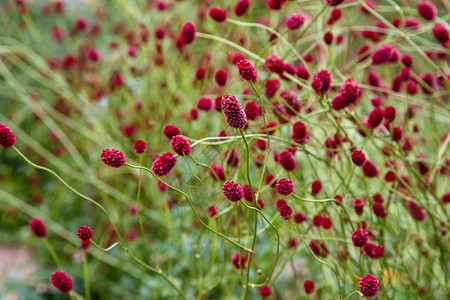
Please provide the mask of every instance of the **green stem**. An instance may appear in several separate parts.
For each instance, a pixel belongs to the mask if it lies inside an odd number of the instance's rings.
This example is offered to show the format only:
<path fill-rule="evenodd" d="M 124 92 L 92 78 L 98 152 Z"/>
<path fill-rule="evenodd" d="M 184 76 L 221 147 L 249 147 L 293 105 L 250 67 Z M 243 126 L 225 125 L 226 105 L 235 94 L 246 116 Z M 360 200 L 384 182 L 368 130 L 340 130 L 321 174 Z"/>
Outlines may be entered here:
<path fill-rule="evenodd" d="M 243 132 L 241 128 L 240 131 L 242 137 L 245 144 L 247 155 L 246 153 L 247 174 L 247 178 L 252 196 L 253 200 L 254 207 L 256 208 L 257 206 L 257 202 L 252 185 L 250 177 L 249 164 L 249 158 L 250 154 L 248 144 L 246 140 Z M 250 272 L 251 261 L 252 255 L 252 251 L 248 256 L 248 260 L 246 274 L 246 281 L 243 292 L 242 296 L 242 300 L 247 298 L 248 291 L 248 287 Z M 253 250 L 256 242 L 257 234 L 257 212 L 255 212 L 254 215 L 254 228 L 253 237 L 252 241 L 251 248 L 249 248 Z M 266 129 L 267 131 L 267 126 Z"/>
<path fill-rule="evenodd" d="M 89 274 L 87 257 L 87 253 L 85 249 L 83 249 L 83 268 L 84 280 L 85 292 L 85 296 L 86 300 L 90 300 L 91 299 L 90 292 L 90 287 Z"/>
<path fill-rule="evenodd" d="M 292 219 L 289 219 L 289 222 L 296 232 L 300 238 L 302 242 L 314 258 L 316 260 L 323 265 L 324 265 L 330 268 L 334 275 L 335 275 L 339 289 L 341 292 L 342 294 L 342 291 L 337 273 L 336 271 L 331 265 L 324 261 L 318 258 L 311 249 L 308 245 L 299 231 L 292 221 Z"/>
<path fill-rule="evenodd" d="M 54 249 L 48 241 L 49 240 L 45 237 L 44 236 L 43 241 L 44 243 L 51 255 L 59 270 L 60 269 L 61 271 L 62 267 L 62 266 L 56 253 Z"/>
<path fill-rule="evenodd" d="M 234 241 L 228 237 L 218 232 L 209 226 L 201 219 L 197 213 L 191 200 L 187 194 L 171 185 L 165 182 L 155 174 L 149 169 L 145 167 L 137 166 L 132 165 L 128 163 L 125 163 L 128 167 L 136 169 L 140 169 L 144 170 L 149 173 L 156 179 L 164 184 L 168 187 L 174 190 L 185 197 L 187 199 L 190 206 L 196 218 L 205 228 L 214 233 L 238 247 L 239 247 L 248 252 L 253 252 L 253 250 L 249 249 L 242 245 Z"/>
<path fill-rule="evenodd" d="M 363 296 L 363 295 L 360 291 L 356 290 L 354 291 L 345 298 L 342 300 L 347 300 L 351 298 L 353 295 L 358 294 L 361 296 Z"/>

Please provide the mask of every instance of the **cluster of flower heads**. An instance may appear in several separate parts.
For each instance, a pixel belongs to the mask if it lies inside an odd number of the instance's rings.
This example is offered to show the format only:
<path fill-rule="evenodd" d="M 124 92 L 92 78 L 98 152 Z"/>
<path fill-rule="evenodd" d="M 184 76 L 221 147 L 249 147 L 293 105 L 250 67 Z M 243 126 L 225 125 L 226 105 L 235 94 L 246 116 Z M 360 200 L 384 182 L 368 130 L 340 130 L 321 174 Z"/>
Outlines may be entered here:
<path fill-rule="evenodd" d="M 248 100 L 242 108 L 240 100 L 230 94 L 217 97 L 214 101 L 208 97 L 200 97 L 189 114 L 192 120 L 196 119 L 200 111 L 222 110 L 226 121 L 231 128 L 246 130 L 249 126 L 248 121 L 261 121 L 260 115 L 272 111 L 280 122 L 268 121 L 267 126 L 269 134 L 274 134 L 280 125 L 292 123 L 291 139 L 294 144 L 276 153 L 275 160 L 286 172 L 293 172 L 297 167 L 296 149 L 307 143 L 310 137 L 315 138 L 313 128 L 307 120 L 295 121 L 303 109 L 308 114 L 315 110 L 314 106 L 303 106 L 296 92 L 282 87 L 291 76 L 295 76 L 316 93 L 315 99 L 329 97 L 331 106 L 339 117 L 345 115 L 342 111 L 361 101 L 363 82 L 350 78 L 343 80 L 338 91 L 333 85 L 331 69 L 322 69 L 315 73 L 311 63 L 317 58 L 310 53 L 296 66 L 286 62 L 279 56 L 273 53 L 266 56 L 263 66 L 270 76 L 277 76 L 281 79 L 269 78 L 264 81 L 264 95 L 271 100 L 272 108 L 260 107 L 256 101 Z M 366 30 L 361 33 L 362 37 L 377 44 L 376 48 L 368 44 L 363 44 L 356 54 L 359 61 L 370 60 L 370 72 L 368 72 L 367 85 L 374 88 L 377 97 L 370 101 L 374 107 L 362 121 L 362 126 L 353 120 L 359 134 L 364 137 L 378 129 L 386 131 L 404 152 L 411 151 L 413 143 L 402 135 L 406 126 L 394 127 L 396 109 L 392 106 L 383 106 L 388 93 L 405 91 L 408 95 L 416 95 L 420 86 L 424 95 L 430 95 L 438 90 L 438 85 L 445 86 L 445 78 L 434 71 L 416 75 L 412 70 L 413 58 L 408 54 L 402 55 L 396 46 L 383 42 L 386 24 L 377 23 L 378 31 Z M 249 202 L 254 200 L 249 186 L 226 180 L 224 167 L 218 163 L 211 163 L 207 171 L 212 180 L 223 181 L 222 191 L 228 201 L 239 202 L 243 198 Z M 368 241 L 369 234 L 362 220 L 361 226 L 352 233 L 351 238 L 354 246 L 360 248 L 363 253 L 372 258 L 379 258 L 385 255 L 384 245 L 376 245 Z M 162 132 L 169 139 L 172 150 L 179 156 L 190 155 L 192 146 L 176 126 L 167 123 Z M 234 53 L 228 57 L 236 66 L 240 77 L 245 81 L 258 82 L 256 67 L 240 53 Z M 368 160 L 363 152 L 350 145 L 350 159 L 369 178 L 377 177 L 379 172 L 374 162 Z M 168 151 L 156 157 L 150 169 L 158 176 L 168 175 L 177 163 L 177 157 Z M 116 168 L 124 166 L 127 159 L 122 151 L 109 147 L 100 154 L 103 164 Z M 350 142 L 347 137 L 338 135 L 327 137 L 324 143 L 328 160 L 336 155 L 341 159 L 339 148 Z M 177 38 L 177 49 L 195 42 L 197 29 L 193 22 L 185 22 Z M 293 182 L 287 178 L 276 179 L 270 173 L 266 178 L 266 184 L 273 186 L 280 195 L 287 196 L 293 192 Z M 359 282 L 361 293 L 366 297 L 372 297 L 377 294 L 379 287 L 378 278 L 367 273 Z M 281 217 L 286 220 L 293 217 L 296 223 L 306 222 L 307 216 L 303 213 L 295 213 L 283 198 L 275 203 Z M 448 49 L 450 37 L 447 24 L 439 21 L 432 26 L 431 33 L 441 46 Z M 418 15 L 426 21 L 436 20 L 438 12 L 435 5 L 429 1 L 419 0 L 416 5 Z M 65 294 L 72 289 L 72 281 L 66 273 L 57 270 L 52 276 L 51 282 Z M 414 198 L 403 203 L 415 220 L 423 222 L 428 212 Z M 291 31 L 297 30 L 310 20 L 304 14 L 294 13 L 286 17 L 283 24 Z M 407 177 L 398 175 L 393 163 L 386 163 L 388 170 L 383 177 L 386 182 L 398 182 L 400 189 L 410 182 Z M 381 76 L 376 72 L 388 66 L 401 65 L 401 70 L 392 78 L 392 88 L 383 85 Z M 324 0 L 325 4 L 333 8 L 326 24 L 332 26 L 341 19 L 343 12 L 337 7 L 345 0 Z M 6 148 L 13 146 L 16 141 L 14 134 L 6 125 L 0 122 L 0 145 Z M 227 21 L 229 11 L 219 7 L 211 7 L 208 12 L 210 18 L 219 24 Z M 319 257 L 326 258 L 329 252 L 323 241 L 314 239 L 309 242 L 310 249 Z M 240 156 L 234 148 L 225 151 L 224 164 L 234 168 L 240 166 Z M 373 196 L 372 211 L 376 217 L 385 218 L 387 211 L 382 198 Z M 334 224 L 326 213 L 312 217 L 312 226 L 330 229 Z M 46 237 L 47 232 L 42 220 L 35 218 L 30 222 L 30 228 L 37 237 Z M 392 19 L 393 26 L 399 28 L 404 20 L 406 28 L 417 28 L 421 26 L 421 20 L 408 16 L 402 20 Z M 215 83 L 220 87 L 227 85 L 228 73 L 225 67 L 214 72 Z M 239 0 L 234 7 L 234 14 L 239 17 L 248 13 L 250 0 Z M 84 243 L 92 239 L 92 230 L 86 226 L 81 226 L 76 233 Z M 232 256 L 232 263 L 237 269 L 246 268 L 247 257 L 237 253 Z M 366 198 L 362 197 L 350 203 L 357 215 L 363 215 Z M 376 9 L 376 3 L 367 0 L 358 8 L 362 14 L 369 14 Z M 118 71 L 111 75 L 110 85 L 114 87 L 122 86 L 126 83 Z M 323 40 L 329 47 L 335 40 L 338 45 L 343 36 L 334 37 L 331 30 L 324 33 Z M 267 0 L 267 6 L 273 10 L 281 10 L 287 0 Z M 322 182 L 317 178 L 311 184 L 310 192 L 314 197 L 322 191 Z M 86 48 L 87 57 L 92 61 L 98 61 L 102 59 L 96 48 Z M 85 18 L 77 18 L 72 32 L 84 31 L 87 26 Z M 142 154 L 148 149 L 144 140 L 136 140 L 134 144 L 135 153 Z M 63 30 L 55 25 L 52 29 L 54 40 L 61 42 L 64 38 Z M 202 67 L 195 72 L 195 79 L 202 82 L 210 71 Z M 128 57 L 137 57 L 139 47 L 130 42 L 127 51 Z M 269 286 L 260 286 L 259 292 L 262 297 L 269 297 L 272 292 Z M 314 282 L 307 279 L 304 283 L 305 293 L 314 292 Z M 426 163 L 419 161 L 416 165 L 422 175 L 427 173 L 429 168 Z M 261 138 L 254 143 L 258 150 L 266 150 L 267 142 Z M 155 31 L 156 38 L 162 40 L 166 34 L 166 28 L 159 27 Z M 207 212 L 211 218 L 218 215 L 218 206 L 210 205 Z M 77 64 L 76 58 L 67 56 L 62 65 L 68 66 Z M 265 155 L 258 155 L 254 165 L 262 167 Z M 414 116 L 415 106 L 410 106 L 406 112 L 409 118 Z M 341 195 L 335 195 L 339 205 L 345 205 Z M 164 183 L 157 182 L 161 192 L 168 188 Z M 450 201 L 448 192 L 442 198 L 443 204 Z M 125 132 L 133 132 L 133 126 L 125 126 Z M 264 201 L 257 199 L 259 207 L 264 209 Z M 251 92 L 244 89 L 245 98 L 250 97 Z M 277 39 L 279 35 L 273 34 L 270 41 Z M 227 136 L 227 131 L 223 130 L 219 136 Z M 161 52 L 158 61 L 164 60 Z M 387 153 L 393 149 L 382 148 Z M 26 4 L 17 4 L 23 9 Z M 426 53 L 430 58 L 435 54 Z M 304 87 L 297 85 L 299 91 Z M 137 108 L 143 104 L 136 103 Z"/>

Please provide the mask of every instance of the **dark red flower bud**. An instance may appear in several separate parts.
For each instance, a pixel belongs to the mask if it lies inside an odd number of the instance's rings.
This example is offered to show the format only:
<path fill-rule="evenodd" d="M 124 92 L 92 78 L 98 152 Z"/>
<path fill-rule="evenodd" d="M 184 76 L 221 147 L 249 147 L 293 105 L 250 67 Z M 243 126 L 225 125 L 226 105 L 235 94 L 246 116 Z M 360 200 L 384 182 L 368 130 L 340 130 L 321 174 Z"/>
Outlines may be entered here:
<path fill-rule="evenodd" d="M 303 213 L 299 212 L 294 215 L 294 221 L 297 223 L 301 223 L 307 220 L 307 215 Z"/>
<path fill-rule="evenodd" d="M 227 80 L 227 72 L 225 70 L 221 69 L 215 73 L 215 80 L 217 84 L 221 87 L 222 87 L 226 84 Z"/>
<path fill-rule="evenodd" d="M 108 148 L 104 150 L 103 150 L 101 154 L 101 159 L 103 163 L 114 168 L 118 168 L 123 166 L 126 162 L 126 158 L 124 154 L 119 150 L 112 148 Z"/>
<path fill-rule="evenodd" d="M 296 163 L 291 152 L 287 150 L 284 150 L 279 153 L 278 154 L 278 161 L 286 171 L 291 171 L 295 169 L 296 167 Z"/>
<path fill-rule="evenodd" d="M 308 135 L 307 129 L 306 125 L 302 122 L 300 121 L 298 121 L 294 123 L 291 135 L 292 140 L 297 143 L 303 143 L 307 137 Z"/>
<path fill-rule="evenodd" d="M 134 143 L 134 148 L 135 152 L 140 154 L 144 152 L 146 149 L 146 143 L 142 140 L 136 140 Z"/>
<path fill-rule="evenodd" d="M 449 31 L 446 26 L 445 23 L 441 22 L 437 22 L 432 29 L 432 32 L 436 40 L 442 44 L 445 44 L 449 42 L 450 40 L 450 36 Z"/>
<path fill-rule="evenodd" d="M 384 116 L 384 110 L 379 107 L 375 107 L 370 113 L 369 115 L 368 124 L 370 128 L 375 128 L 382 123 Z"/>
<path fill-rule="evenodd" d="M 93 232 L 91 228 L 87 226 L 82 226 L 78 228 L 77 233 L 78 237 L 83 241 L 87 241 L 91 239 L 93 235 Z"/>
<path fill-rule="evenodd" d="M 271 294 L 271 288 L 269 286 L 265 285 L 264 285 L 259 288 L 259 293 L 261 296 L 262 297 L 269 297 Z"/>
<path fill-rule="evenodd" d="M 191 148 L 190 144 L 184 136 L 178 135 L 179 136 L 174 136 L 171 141 L 171 146 L 174 152 L 181 156 L 185 155 L 189 155 L 191 152 Z"/>
<path fill-rule="evenodd" d="M 315 289 L 315 285 L 313 281 L 309 280 L 305 280 L 303 285 L 304 287 L 305 293 L 309 294 L 313 293 Z"/>
<path fill-rule="evenodd" d="M 253 81 L 256 80 L 256 71 L 254 65 L 249 61 L 245 59 L 242 60 L 237 63 L 237 68 L 242 79 L 247 80 Z"/>
<path fill-rule="evenodd" d="M 367 231 L 361 228 L 357 228 L 352 234 L 352 241 L 355 247 L 363 247 L 366 242 L 367 242 L 368 238 L 369 235 Z"/>
<path fill-rule="evenodd" d="M 351 155 L 352 162 L 357 166 L 363 166 L 366 161 L 366 158 L 363 152 L 359 150 L 354 150 Z"/>
<path fill-rule="evenodd" d="M 72 281 L 69 275 L 66 273 L 62 271 L 57 271 L 53 273 L 52 272 L 50 279 L 53 285 L 54 286 L 63 293 L 67 293 L 71 291 L 72 289 Z"/>
<path fill-rule="evenodd" d="M 280 216 L 285 220 L 287 220 L 291 218 L 293 214 L 293 210 L 292 209 L 289 205 L 285 204 L 286 205 L 281 205 L 279 208 Z"/>
<path fill-rule="evenodd" d="M 326 45 L 331 45 L 333 41 L 333 34 L 329 31 L 324 34 L 323 39 Z"/>
<path fill-rule="evenodd" d="M 35 218 L 31 219 L 29 224 L 30 228 L 35 236 L 41 238 L 46 237 L 47 233 L 47 230 L 45 225 L 41 219 L 39 218 Z"/>
<path fill-rule="evenodd" d="M 330 88 L 332 79 L 331 78 L 331 73 L 328 71 L 323 69 L 314 75 L 312 85 L 313 89 L 320 95 L 322 95 L 326 93 Z"/>
<path fill-rule="evenodd" d="M 232 257 L 232 262 L 236 269 L 244 269 L 246 264 L 247 258 L 246 256 L 244 257 L 239 254 L 240 253 L 235 253 Z"/>
<path fill-rule="evenodd" d="M 286 178 L 282 178 L 276 181 L 276 191 L 282 195 L 288 195 L 292 193 L 293 191 L 294 186 L 292 181 L 290 179 Z"/>
<path fill-rule="evenodd" d="M 331 7 L 333 7 L 337 6 L 343 2 L 345 1 L 343 0 L 326 0 L 326 4 Z"/>
<path fill-rule="evenodd" d="M 367 160 L 366 161 L 363 166 L 363 171 L 364 175 L 370 178 L 376 177 L 378 175 L 378 171 L 376 167 L 371 161 Z"/>
<path fill-rule="evenodd" d="M 214 20 L 218 22 L 222 22 L 226 20 L 227 16 L 227 12 L 224 10 L 218 7 L 212 7 L 209 11 L 209 16 Z"/>
<path fill-rule="evenodd" d="M 282 74 L 285 69 L 285 65 L 282 59 L 279 57 L 273 54 L 270 54 L 266 57 L 265 62 L 265 67 L 271 71 L 277 73 Z"/>
<path fill-rule="evenodd" d="M 361 199 L 357 199 L 353 202 L 353 206 L 355 211 L 357 215 L 361 215 L 363 212 L 364 205 L 364 201 Z"/>
<path fill-rule="evenodd" d="M 243 189 L 237 182 L 233 181 L 227 181 L 223 184 L 222 189 L 222 191 L 226 198 L 231 201 L 233 202 L 237 202 L 241 200 L 244 196 L 244 191 Z"/>
<path fill-rule="evenodd" d="M 399 53 L 398 49 L 393 46 L 388 44 L 383 44 L 385 45 L 381 45 L 378 49 L 373 52 L 372 57 L 372 63 L 374 66 L 397 61 L 399 57 Z"/>
<path fill-rule="evenodd" d="M 366 297 L 372 297 L 376 295 L 378 291 L 379 287 L 379 283 L 378 279 L 374 276 L 370 274 L 366 274 L 359 280 L 360 292 Z"/>
<path fill-rule="evenodd" d="M 301 28 L 305 21 L 305 17 L 301 14 L 299 13 L 295 13 L 288 17 L 288 18 L 286 21 L 286 26 L 291 30 L 295 30 Z"/>
<path fill-rule="evenodd" d="M 165 152 L 156 158 L 152 165 L 152 171 L 158 176 L 163 176 L 168 174 L 172 169 L 175 165 L 177 161 L 177 159 L 173 154 L 169 152 Z"/>
<path fill-rule="evenodd" d="M 239 0 L 236 4 L 234 12 L 235 12 L 236 16 L 240 16 L 244 15 L 247 11 L 250 5 L 250 1 L 248 0 Z"/>
<path fill-rule="evenodd" d="M 246 115 L 240 104 L 239 100 L 233 95 L 228 94 L 222 97 L 221 107 L 224 113 L 225 118 L 230 127 L 240 129 L 244 129 L 247 123 Z"/>
<path fill-rule="evenodd" d="M 16 138 L 14 134 L 9 127 L 8 127 L 4 124 L 0 122 L 0 145 L 5 148 L 9 148 L 13 146 L 15 144 L 16 140 Z"/>
<path fill-rule="evenodd" d="M 314 180 L 311 185 L 311 194 L 314 195 L 318 194 L 321 190 L 322 188 L 321 182 L 318 180 Z"/>
<path fill-rule="evenodd" d="M 184 23 L 181 29 L 181 37 L 182 41 L 186 44 L 191 44 L 194 40 L 195 38 L 196 28 L 194 24 L 190 22 L 185 22 L 187 23 Z"/>

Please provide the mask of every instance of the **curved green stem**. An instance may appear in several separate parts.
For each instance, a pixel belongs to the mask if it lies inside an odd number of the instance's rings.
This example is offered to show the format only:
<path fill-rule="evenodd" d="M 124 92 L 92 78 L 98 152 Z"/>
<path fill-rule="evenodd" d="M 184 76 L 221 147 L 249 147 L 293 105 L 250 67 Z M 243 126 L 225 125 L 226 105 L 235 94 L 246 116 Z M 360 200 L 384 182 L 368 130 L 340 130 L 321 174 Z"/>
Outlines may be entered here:
<path fill-rule="evenodd" d="M 174 190 L 185 197 L 187 199 L 190 206 L 194 214 L 197 219 L 205 228 L 214 233 L 238 247 L 239 247 L 248 252 L 253 252 L 253 250 L 249 249 L 242 245 L 234 241 L 228 237 L 219 232 L 218 232 L 209 226 L 201 219 L 197 213 L 191 200 L 187 194 L 171 185 L 165 182 L 159 177 L 155 174 L 149 169 L 145 167 L 137 166 L 132 165 L 128 163 L 125 163 L 128 167 L 136 169 L 141 169 L 148 172 L 149 173 L 156 179 L 161 182 L 168 187 Z"/>

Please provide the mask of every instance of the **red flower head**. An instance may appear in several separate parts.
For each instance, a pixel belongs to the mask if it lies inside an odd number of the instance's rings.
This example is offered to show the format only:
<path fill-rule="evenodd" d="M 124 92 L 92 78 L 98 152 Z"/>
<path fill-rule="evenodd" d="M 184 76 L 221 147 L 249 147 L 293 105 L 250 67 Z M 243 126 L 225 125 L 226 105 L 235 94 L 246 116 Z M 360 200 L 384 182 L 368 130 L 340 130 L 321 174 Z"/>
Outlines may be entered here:
<path fill-rule="evenodd" d="M 353 202 L 353 206 L 357 215 L 361 215 L 363 212 L 364 205 L 364 201 L 361 199 L 357 199 Z"/>
<path fill-rule="evenodd" d="M 344 80 L 340 88 L 340 93 L 342 96 L 346 104 L 349 105 L 353 103 L 357 102 L 361 94 L 361 90 L 359 87 L 357 82 L 352 78 L 347 78 L 349 79 Z"/>
<path fill-rule="evenodd" d="M 426 217 L 427 215 L 423 208 L 420 206 L 411 201 L 407 201 L 407 206 L 413 218 L 418 221 L 423 221 Z"/>
<path fill-rule="evenodd" d="M 270 9 L 275 10 L 280 10 L 284 4 L 285 4 L 286 0 L 268 0 L 268 5 Z"/>
<path fill-rule="evenodd" d="M 299 212 L 294 215 L 294 221 L 297 223 L 301 223 L 307 220 L 307 215 L 303 213 Z"/>
<path fill-rule="evenodd" d="M 46 237 L 47 233 L 47 230 L 45 225 L 41 219 L 37 218 L 32 218 L 29 224 L 30 228 L 35 236 L 41 238 Z"/>
<path fill-rule="evenodd" d="M 53 285 L 54 286 L 63 293 L 67 293 L 71 291 L 72 289 L 72 281 L 69 275 L 66 273 L 62 271 L 57 271 L 53 273 L 52 272 L 50 279 Z"/>
<path fill-rule="evenodd" d="M 286 26 L 291 30 L 295 30 L 301 28 L 305 21 L 305 17 L 302 14 L 298 13 L 297 13 L 290 15 L 286 22 Z"/>
<path fill-rule="evenodd" d="M 341 17 L 342 15 L 342 11 L 340 9 L 336 8 L 334 9 L 333 9 L 327 22 L 328 25 L 331 25 L 338 21 Z"/>
<path fill-rule="evenodd" d="M 314 292 L 315 286 L 314 282 L 310 280 L 306 280 L 303 285 L 304 287 L 305 292 L 308 294 L 310 294 Z"/>
<path fill-rule="evenodd" d="M 14 134 L 9 127 L 8 127 L 4 124 L 0 122 L 0 145 L 5 148 L 9 148 L 13 146 L 15 144 L 16 140 L 16 138 Z"/>
<path fill-rule="evenodd" d="M 263 297 L 269 297 L 271 294 L 271 288 L 269 286 L 265 285 L 260 287 L 259 292 L 262 298 Z"/>
<path fill-rule="evenodd" d="M 208 208 L 208 213 L 211 218 L 212 218 L 217 215 L 218 212 L 216 207 L 212 205 Z"/>
<path fill-rule="evenodd" d="M 101 154 L 101 159 L 103 163 L 114 168 L 118 168 L 123 166 L 125 164 L 126 160 L 125 155 L 119 150 L 112 148 L 108 148 L 104 150 L 103 150 Z"/>
<path fill-rule="evenodd" d="M 314 180 L 311 185 L 311 194 L 314 195 L 318 194 L 321 190 L 322 188 L 321 182 L 318 180 Z"/>
<path fill-rule="evenodd" d="M 432 29 L 432 32 L 436 40 L 442 44 L 444 44 L 448 43 L 450 39 L 450 35 L 445 23 L 441 22 L 437 22 Z"/>
<path fill-rule="evenodd" d="M 384 116 L 384 111 L 383 109 L 379 107 L 375 107 L 370 113 L 369 115 L 368 124 L 370 128 L 375 128 L 382 123 Z"/>
<path fill-rule="evenodd" d="M 311 249 L 316 256 L 319 256 L 325 258 L 328 256 L 329 252 L 327 248 L 323 242 L 318 240 L 311 240 L 309 244 L 310 249 Z"/>
<path fill-rule="evenodd" d="M 392 130 L 392 132 L 393 140 L 397 142 L 401 140 L 402 138 L 402 129 L 397 127 L 394 127 Z"/>
<path fill-rule="evenodd" d="M 182 41 L 186 44 L 191 44 L 194 40 L 195 38 L 196 28 L 194 24 L 190 22 L 185 22 L 187 23 L 184 23 L 181 29 L 181 37 Z"/>
<path fill-rule="evenodd" d="M 345 1 L 343 0 L 326 0 L 326 4 L 331 7 L 333 7 L 337 6 L 343 2 Z"/>
<path fill-rule="evenodd" d="M 435 6 L 432 2 L 428 1 L 424 1 L 420 0 L 416 5 L 417 10 L 420 15 L 426 20 L 430 21 L 434 19 L 437 15 L 437 10 Z"/>
<path fill-rule="evenodd" d="M 314 75 L 313 80 L 311 85 L 316 92 L 317 94 L 322 95 L 324 94 L 330 89 L 331 85 L 332 78 L 331 77 L 331 73 L 328 71 L 323 69 Z"/>
<path fill-rule="evenodd" d="M 134 148 L 135 152 L 140 154 L 144 152 L 146 149 L 146 143 L 142 140 L 136 140 L 134 143 Z"/>
<path fill-rule="evenodd" d="M 241 60 L 240 60 L 237 65 L 237 68 L 242 79 L 246 80 L 255 81 L 257 76 L 256 73 L 256 71 L 254 65 L 249 61 L 245 59 Z"/>
<path fill-rule="evenodd" d="M 173 137 L 180 134 L 180 129 L 174 125 L 170 124 L 168 124 L 164 126 L 163 130 L 164 136 L 165 134 L 167 138 L 172 139 L 172 137 Z"/>
<path fill-rule="evenodd" d="M 236 269 L 244 269 L 246 264 L 247 258 L 248 257 L 240 257 L 242 256 L 238 253 L 235 253 L 232 257 L 232 262 Z"/>
<path fill-rule="evenodd" d="M 212 105 L 212 99 L 206 97 L 202 97 L 198 99 L 197 104 L 197 108 L 204 111 L 209 111 L 211 109 Z"/>
<path fill-rule="evenodd" d="M 308 136 L 308 134 L 306 126 L 303 122 L 299 121 L 295 122 L 297 123 L 294 123 L 291 135 L 292 140 L 297 143 L 303 143 Z"/>
<path fill-rule="evenodd" d="M 292 193 L 293 191 L 294 186 L 292 181 L 290 179 L 286 178 L 282 178 L 276 181 L 276 191 L 282 195 L 288 195 Z"/>
<path fill-rule="evenodd" d="M 387 213 L 385 207 L 380 203 L 374 203 L 372 207 L 372 210 L 376 216 L 381 218 L 385 218 Z"/>
<path fill-rule="evenodd" d="M 226 84 L 227 80 L 227 72 L 225 70 L 221 69 L 215 73 L 215 80 L 217 84 L 221 87 L 222 87 Z"/>
<path fill-rule="evenodd" d="M 251 203 L 253 203 L 253 196 L 249 185 L 242 185 L 243 193 L 244 191 L 244 196 L 245 200 L 246 200 Z M 256 194 L 256 190 L 254 188 L 253 192 Z"/>
<path fill-rule="evenodd" d="M 379 287 L 379 283 L 378 279 L 374 276 L 370 274 L 366 274 L 359 280 L 360 292 L 366 297 L 372 297 L 376 295 L 378 291 Z"/>
<path fill-rule="evenodd" d="M 241 200 L 244 196 L 244 191 L 243 189 L 237 182 L 233 181 L 227 181 L 223 184 L 222 189 L 223 193 L 227 199 L 233 202 L 237 202 Z"/>
<path fill-rule="evenodd" d="M 293 211 L 291 207 L 289 205 L 285 204 L 279 207 L 280 216 L 285 220 L 290 219 L 293 215 Z"/>
<path fill-rule="evenodd" d="M 252 120 L 256 120 L 257 118 L 261 113 L 261 109 L 258 104 L 254 101 L 250 100 L 252 101 L 248 101 L 245 106 L 245 112 L 248 119 Z"/>
<path fill-rule="evenodd" d="M 323 217 L 320 215 L 315 215 L 312 220 L 312 224 L 316 227 L 317 227 L 321 226 Z"/>
<path fill-rule="evenodd" d="M 278 157 L 278 161 L 286 171 L 291 171 L 295 169 L 296 167 L 296 163 L 292 154 L 289 150 L 284 150 L 280 152 L 279 152 L 277 156 Z"/>
<path fill-rule="evenodd" d="M 250 5 L 250 1 L 248 0 L 239 0 L 236 4 L 234 12 L 235 12 L 236 16 L 240 16 L 244 15 L 247 11 Z"/>
<path fill-rule="evenodd" d="M 384 108 L 384 120 L 386 123 L 390 123 L 393 122 L 396 116 L 396 111 L 395 107 L 391 106 L 388 106 Z"/>
<path fill-rule="evenodd" d="M 226 20 L 227 16 L 227 12 L 224 10 L 220 8 L 216 7 L 212 7 L 209 11 L 209 16 L 214 20 L 218 22 L 222 22 Z"/>
<path fill-rule="evenodd" d="M 172 169 L 175 165 L 177 161 L 177 159 L 173 154 L 169 152 L 165 152 L 156 158 L 152 165 L 152 171 L 158 176 L 163 176 L 168 174 Z"/>
<path fill-rule="evenodd" d="M 215 180 L 220 179 L 218 180 L 224 181 L 225 179 L 224 169 L 220 164 L 214 163 L 210 165 L 211 169 L 215 172 L 213 173 L 208 167 L 207 171 L 210 176 Z"/>
<path fill-rule="evenodd" d="M 285 69 L 285 65 L 282 59 L 279 57 L 273 54 L 270 54 L 266 57 L 265 62 L 265 67 L 269 70 L 273 72 L 281 74 Z"/>
<path fill-rule="evenodd" d="M 298 77 L 302 79 L 307 80 L 310 78 L 310 75 L 306 67 L 301 63 L 299 63 L 296 68 L 296 73 Z"/>
<path fill-rule="evenodd" d="M 354 150 L 351 155 L 352 162 L 357 166 L 363 166 L 366 160 L 366 158 L 363 152 L 359 150 Z"/>
<path fill-rule="evenodd" d="M 363 247 L 366 242 L 367 242 L 369 234 L 368 233 L 365 229 L 359 228 L 352 233 L 352 240 L 355 247 Z"/>
<path fill-rule="evenodd" d="M 329 31 L 324 34 L 323 39 L 326 45 L 331 45 L 333 41 L 333 34 Z"/>
<path fill-rule="evenodd" d="M 275 79 L 268 79 L 265 83 L 265 95 L 270 98 L 274 96 L 279 88 L 279 82 Z"/>
<path fill-rule="evenodd" d="M 225 116 L 225 118 L 230 127 L 238 129 L 244 129 L 247 123 L 246 115 L 240 104 L 239 100 L 233 95 L 228 94 L 222 97 L 221 106 Z"/>
<path fill-rule="evenodd" d="M 296 95 L 296 93 L 290 90 L 286 89 L 282 90 L 284 91 L 281 91 L 280 95 L 285 101 L 287 105 L 285 105 L 286 111 L 289 115 L 293 116 L 297 115 L 298 111 L 300 113 L 301 105 Z"/>
<path fill-rule="evenodd" d="M 388 171 L 385 175 L 384 180 L 388 182 L 391 182 L 395 180 L 396 178 L 395 172 L 391 171 Z"/>
<path fill-rule="evenodd" d="M 364 175 L 370 178 L 376 177 L 378 175 L 378 171 L 376 167 L 371 161 L 367 160 L 366 161 L 363 166 L 363 171 Z"/>
<path fill-rule="evenodd" d="M 372 57 L 372 63 L 374 66 L 383 64 L 391 62 L 395 62 L 398 61 L 400 55 L 398 49 L 393 46 L 388 44 L 383 44 L 385 45 L 381 45 L 378 49 L 373 52 Z"/>
<path fill-rule="evenodd" d="M 87 241 L 91 239 L 93 235 L 93 232 L 91 228 L 87 226 L 80 226 L 77 232 L 78 237 L 83 241 Z"/>
<path fill-rule="evenodd" d="M 332 223 L 333 224 L 331 219 L 327 217 L 323 216 L 321 222 L 321 226 L 325 229 L 329 229 L 332 227 Z"/>
<path fill-rule="evenodd" d="M 174 136 L 171 141 L 171 146 L 174 152 L 181 156 L 185 155 L 189 155 L 191 152 L 191 147 L 188 141 L 183 136 L 179 135 L 178 136 Z"/>

